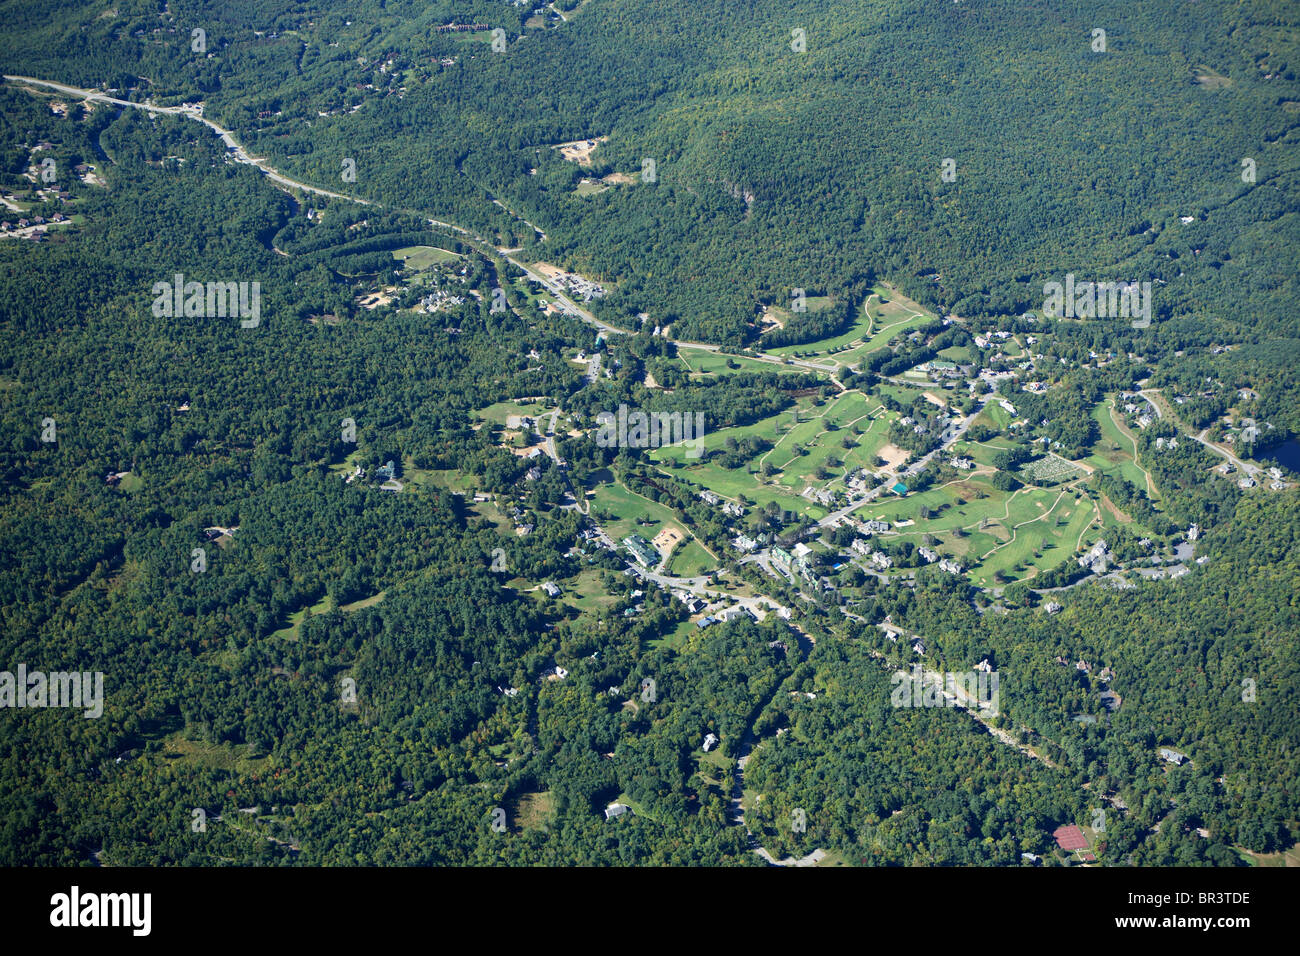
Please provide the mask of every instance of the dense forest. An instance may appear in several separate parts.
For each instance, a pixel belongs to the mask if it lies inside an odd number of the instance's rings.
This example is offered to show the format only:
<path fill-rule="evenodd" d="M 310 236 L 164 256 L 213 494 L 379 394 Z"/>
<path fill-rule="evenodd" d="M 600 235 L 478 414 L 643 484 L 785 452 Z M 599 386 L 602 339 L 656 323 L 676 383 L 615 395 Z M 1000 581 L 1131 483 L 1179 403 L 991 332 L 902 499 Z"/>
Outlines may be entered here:
<path fill-rule="evenodd" d="M 738 362 L 760 344 L 759 314 L 801 290 L 829 301 L 762 335 L 763 349 L 805 345 L 849 330 L 882 277 L 939 315 L 1037 337 L 1045 392 L 998 386 L 1026 423 L 1020 445 L 992 457 L 993 486 L 1012 490 L 1032 440 L 1081 458 L 1099 441 L 1093 407 L 1140 384 L 1186 395 L 1178 414 L 1193 428 L 1218 429 L 1243 388 L 1273 442 L 1299 434 L 1296 12 L 1283 4 L 961 4 L 563 0 L 563 20 L 494 0 L 276 5 L 261 0 L 44 4 L 5 2 L 4 72 L 93 88 L 166 107 L 193 101 L 283 173 L 373 204 L 280 189 L 192 119 L 0 86 L 0 188 L 25 195 L 0 221 L 72 213 L 40 241 L 0 239 L 0 669 L 102 671 L 104 714 L 0 708 L 0 865 L 759 865 L 732 799 L 751 791 L 745 823 L 776 857 L 824 849 L 850 865 L 1021 865 L 1025 852 L 1051 858 L 1052 829 L 1122 803 L 1105 835 L 1105 863 L 1242 865 L 1242 853 L 1287 850 L 1300 832 L 1298 491 L 1256 496 L 1209 472 L 1220 459 L 1192 440 L 1155 455 L 1175 426 L 1158 421 L 1134 439 L 1161 500 L 1108 472 L 1089 476 L 1080 489 L 1170 543 L 1194 523 L 1207 530 L 1195 574 L 1124 590 L 1089 581 L 1072 559 L 995 597 L 925 564 L 912 543 L 881 546 L 916 582 L 899 588 L 820 559 L 844 592 L 810 594 L 733 563 L 734 579 L 795 609 L 793 621 L 741 619 L 696 631 L 679 601 L 624 574 L 624 562 L 584 545 L 583 489 L 612 480 L 678 519 L 711 555 L 729 548 L 728 524 L 670 464 L 658 469 L 636 450 L 603 448 L 581 431 L 615 406 L 704 414 L 707 432 L 746 427 L 853 387 L 868 389 L 953 349 L 980 351 L 963 325 L 930 318 L 869 352 L 836 379 L 812 367 Z M 1002 674 L 1002 713 L 988 726 L 957 710 L 890 707 L 891 674 L 915 660 L 878 625 L 887 620 L 927 641 L 926 666 L 962 672 L 989 658 Z M 1153 326 L 1043 317 L 1041 288 L 1067 274 L 1155 283 Z M 575 316 L 547 311 L 503 252 L 593 276 L 608 292 L 583 306 L 625 333 L 602 340 Z M 152 288 L 180 273 L 186 281 L 258 283 L 261 319 L 157 315 Z M 944 417 L 934 400 L 880 392 L 892 442 L 917 459 L 937 447 Z M 554 458 L 519 454 L 543 436 L 484 409 L 564 408 Z M 775 504 L 750 508 L 741 527 L 793 547 L 815 523 Z M 681 340 L 723 344 L 724 375 L 697 375 L 659 325 Z M 738 470 L 771 442 L 753 434 L 709 450 L 705 465 Z M 956 478 L 938 461 L 909 480 L 914 494 Z M 60 195 L 35 197 L 41 158 L 52 158 Z M 600 137 L 587 166 L 550 147 Z M 421 271 L 399 255 L 432 247 L 445 259 Z M 1111 535 L 1112 552 L 1136 555 L 1141 531 Z M 542 596 L 550 581 L 583 581 L 587 594 Z M 588 383 L 577 350 L 601 354 L 605 371 Z M 1103 666 L 1123 704 L 1113 712 L 1101 702 Z M 369 479 L 390 461 L 401 492 Z M 1156 748 L 1177 747 L 1189 762 L 1169 767 Z"/>

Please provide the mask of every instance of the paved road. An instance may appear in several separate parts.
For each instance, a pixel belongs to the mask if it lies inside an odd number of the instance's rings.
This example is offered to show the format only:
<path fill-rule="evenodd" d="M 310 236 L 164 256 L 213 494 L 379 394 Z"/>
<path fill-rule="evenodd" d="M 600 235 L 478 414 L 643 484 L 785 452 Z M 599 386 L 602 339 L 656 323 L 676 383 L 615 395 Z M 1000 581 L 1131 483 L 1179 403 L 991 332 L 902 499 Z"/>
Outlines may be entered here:
<path fill-rule="evenodd" d="M 201 107 L 185 106 L 163 107 L 116 98 L 96 90 L 90 90 L 24 76 L 4 75 L 7 81 L 45 87 L 92 102 L 100 102 L 145 110 L 149 112 L 184 116 L 201 123 L 216 132 L 226 146 L 233 151 L 234 158 L 239 162 L 257 167 L 270 179 L 279 184 L 311 193 L 355 202 L 364 205 L 372 205 L 368 201 L 312 186 L 284 175 L 266 164 L 265 160 L 253 157 L 236 141 L 232 132 L 203 116 Z"/>
<path fill-rule="evenodd" d="M 184 116 L 206 125 L 218 135 L 237 161 L 257 168 L 273 182 L 288 188 L 369 206 L 379 206 L 371 201 L 314 186 L 281 173 L 261 158 L 251 156 L 235 138 L 233 132 L 202 116 L 202 105 L 164 107 L 112 97 L 103 92 L 20 75 L 3 75 L 7 81 L 44 87 L 84 100 L 140 109 L 150 112 Z M 628 330 L 609 325 L 574 303 L 555 282 L 508 255 L 502 248 L 490 247 L 549 291 L 564 312 L 608 334 L 629 334 Z M 834 373 L 841 366 L 793 359 L 787 363 L 780 357 L 759 353 L 750 358 L 776 364 L 787 364 L 812 370 Z M 430 224 L 457 232 L 471 242 L 491 247 L 484 238 L 456 224 L 426 217 Z M 517 214 L 498 199 L 492 198 L 492 203 L 533 228 L 543 240 L 547 237 L 540 228 Z M 670 339 L 679 348 L 719 351 L 719 346 L 707 343 L 682 342 Z"/>
<path fill-rule="evenodd" d="M 1207 440 L 1208 428 L 1195 435 L 1190 436 L 1207 448 L 1225 458 L 1245 474 L 1254 477 L 1262 472 L 1261 468 L 1242 460 L 1230 452 Z"/>
<path fill-rule="evenodd" d="M 733 601 L 737 604 L 765 615 L 770 612 L 789 612 L 786 608 L 764 594 L 754 597 L 737 596 L 728 591 L 707 587 L 707 578 L 701 577 L 686 578 L 670 576 L 651 571 L 629 562 L 628 566 L 635 574 L 643 579 L 667 588 L 687 591 L 698 596 Z"/>

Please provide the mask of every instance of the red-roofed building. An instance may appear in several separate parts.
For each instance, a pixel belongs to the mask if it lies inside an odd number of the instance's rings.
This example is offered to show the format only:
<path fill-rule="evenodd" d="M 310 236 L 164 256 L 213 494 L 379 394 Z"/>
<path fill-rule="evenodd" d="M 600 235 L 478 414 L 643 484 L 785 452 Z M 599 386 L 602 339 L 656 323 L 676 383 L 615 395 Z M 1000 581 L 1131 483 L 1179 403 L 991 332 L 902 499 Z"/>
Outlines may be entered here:
<path fill-rule="evenodd" d="M 1068 851 L 1087 849 L 1088 842 L 1080 828 L 1074 825 L 1063 825 L 1055 830 L 1053 834 L 1058 846 L 1062 849 Z"/>

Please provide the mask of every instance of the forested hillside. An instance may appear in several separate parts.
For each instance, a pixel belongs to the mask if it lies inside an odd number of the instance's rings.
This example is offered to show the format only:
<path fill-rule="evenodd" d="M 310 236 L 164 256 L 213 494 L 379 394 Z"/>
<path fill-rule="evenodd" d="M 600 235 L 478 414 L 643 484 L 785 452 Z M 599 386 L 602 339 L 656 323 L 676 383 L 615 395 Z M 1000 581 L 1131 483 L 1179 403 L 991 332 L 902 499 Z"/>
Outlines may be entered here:
<path fill-rule="evenodd" d="M 494 0 L 0 2 L 3 74 L 109 92 L 126 106 L 15 79 L 0 92 L 0 669 L 102 672 L 104 713 L 0 707 L 0 865 L 759 865 L 756 847 L 798 859 L 819 848 L 843 866 L 1055 864 L 1054 828 L 1088 824 L 1104 864 L 1236 866 L 1293 846 L 1300 831 L 1298 513 L 1291 473 L 1244 486 L 1223 464 L 1250 454 L 1242 422 L 1259 422 L 1272 446 L 1300 435 L 1298 9 L 1280 0 L 1173 4 L 754 0 L 566 0 L 549 13 Z M 916 663 L 956 672 L 991 663 L 1002 674 L 1001 713 L 983 722 L 961 710 L 891 705 L 891 674 Z M 1043 284 L 1066 278 L 1151 282 L 1153 323 L 1044 317 Z M 596 441 L 597 416 L 619 407 L 701 416 L 708 439 L 698 455 Z M 822 526 L 854 476 L 872 489 L 880 572 L 850 563 L 855 531 Z M 1102 535 L 1131 566 L 1187 547 L 1182 573 L 1117 588 L 1077 560 Z M 257 316 L 158 308 L 175 282 L 257 284 Z M 600 293 L 571 308 L 532 272 L 553 265 L 598 281 Z M 983 583 L 919 556 L 942 536 Z M 716 592 L 737 602 L 729 619 L 702 618 L 687 598 Z M 615 550 L 631 537 L 667 549 L 658 571 Z M 806 576 L 774 572 L 768 556 L 805 545 Z M 263 168 L 196 121 L 198 102 Z"/>
<path fill-rule="evenodd" d="M 858 2 L 818 4 L 593 0 L 559 29 L 525 28 L 526 10 L 480 0 L 471 3 L 331 5 L 329 14 L 272 10 L 258 4 L 175 4 L 161 17 L 150 6 L 85 4 L 80 17 L 61 6 L 5 4 L 30 29 L 6 41 L 7 71 L 120 89 L 164 103 L 203 98 L 209 115 L 246 132 L 253 151 L 321 184 L 338 184 L 342 159 L 356 159 L 355 193 L 525 240 L 532 231 L 482 199 L 494 195 L 548 234 L 550 254 L 619 286 L 605 306 L 613 320 L 646 310 L 691 337 L 744 342 L 757 302 L 787 299 L 792 288 L 850 293 L 879 273 L 905 281 L 905 291 L 958 314 L 1018 312 L 1040 306 L 1042 283 L 1073 271 L 1115 280 L 1162 281 L 1154 305 L 1160 321 L 1192 319 L 1202 334 L 1269 333 L 1288 322 L 1281 304 L 1294 296 L 1297 87 L 1294 10 L 1285 4 L 1055 5 Z M 597 135 L 606 138 L 583 169 L 548 146 Z M 577 196 L 580 177 L 627 172 L 636 184 Z M 447 22 L 505 29 L 506 51 L 494 55 L 486 33 L 437 33 Z M 191 52 L 191 29 L 206 29 L 207 54 Z M 655 182 L 640 182 L 646 158 L 655 161 Z M 804 31 L 804 53 L 792 50 L 794 27 Z M 1243 182 L 1243 158 L 1253 162 L 1252 182 Z"/>

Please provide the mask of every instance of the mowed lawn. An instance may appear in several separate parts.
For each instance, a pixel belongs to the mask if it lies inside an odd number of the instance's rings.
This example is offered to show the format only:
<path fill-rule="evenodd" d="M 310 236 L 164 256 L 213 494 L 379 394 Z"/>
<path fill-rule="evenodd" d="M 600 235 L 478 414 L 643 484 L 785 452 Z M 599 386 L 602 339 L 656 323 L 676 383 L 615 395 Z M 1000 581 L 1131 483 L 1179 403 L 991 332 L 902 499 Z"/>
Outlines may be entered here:
<path fill-rule="evenodd" d="M 1159 497 L 1154 484 L 1137 460 L 1137 448 L 1134 439 L 1125 433 L 1115 419 L 1113 400 L 1108 399 L 1093 408 L 1091 415 L 1098 425 L 1099 435 L 1086 462 L 1104 472 L 1119 476 L 1147 494 L 1154 500 Z"/>
<path fill-rule="evenodd" d="M 791 355 L 799 353 L 807 357 L 825 357 L 835 350 L 834 361 L 851 366 L 867 353 L 884 347 L 894 335 L 934 318 L 932 314 L 888 287 L 881 285 L 875 287 L 852 327 L 844 333 L 814 342 L 771 349 L 770 355 Z"/>
<path fill-rule="evenodd" d="M 699 349 L 678 348 L 678 359 L 694 374 L 700 375 L 715 374 L 725 374 L 740 371 L 776 372 L 786 374 L 806 374 L 806 370 L 793 366 L 788 366 L 748 357 L 725 354 Z M 736 363 L 740 368 L 732 369 L 727 366 L 728 361 Z"/>
<path fill-rule="evenodd" d="M 951 450 L 950 457 L 967 457 L 980 465 L 993 466 L 992 461 L 994 457 L 1002 451 L 1012 448 L 1016 443 L 1009 439 L 998 436 L 986 442 L 961 441 L 954 444 Z"/>
<path fill-rule="evenodd" d="M 673 463 L 672 473 L 734 501 L 742 495 L 762 506 L 774 501 L 784 509 L 821 518 L 827 511 L 799 496 L 808 484 L 821 486 L 859 467 L 874 468 L 876 456 L 887 440 L 888 422 L 871 417 L 884 414 L 877 400 L 856 392 L 849 392 L 819 406 L 809 396 L 796 403 L 799 420 L 796 424 L 794 408 L 753 424 L 709 433 L 702 441 L 707 450 L 723 449 L 727 438 L 762 437 L 773 445 L 740 468 L 727 468 L 716 462 L 687 458 L 681 448 L 660 448 L 651 453 L 652 459 L 662 464 Z M 765 461 L 774 470 L 770 483 L 761 478 L 759 470 Z M 816 470 L 825 467 L 831 478 L 824 482 L 815 477 Z M 842 462 L 836 466 L 828 463 L 832 458 Z M 847 438 L 854 447 L 842 447 Z"/>
<path fill-rule="evenodd" d="M 682 548 L 689 541 L 693 540 L 689 532 L 670 509 L 634 493 L 621 484 L 606 482 L 594 488 L 594 497 L 589 500 L 593 513 L 600 513 L 599 523 L 618 544 L 624 536 L 635 533 L 640 535 L 648 541 L 667 527 L 676 528 L 685 538 L 677 547 Z"/>
<path fill-rule="evenodd" d="M 672 575 L 682 577 L 695 577 L 718 567 L 720 563 L 696 540 L 687 540 L 680 543 L 674 548 L 669 566 L 669 570 Z"/>
<path fill-rule="evenodd" d="M 866 505 L 853 515 L 860 520 L 871 518 L 893 522 L 910 519 L 917 523 L 899 530 L 899 536 L 918 542 L 926 534 L 935 539 L 935 550 L 957 559 L 970 573 L 976 584 L 987 586 L 994 583 L 993 577 L 998 571 L 1012 579 L 1024 579 L 1076 555 L 1081 536 L 1086 543 L 1101 534 L 1099 528 L 1085 534 L 1096 515 L 1094 505 L 1085 498 L 1076 503 L 1073 490 L 1023 488 L 1009 494 L 997 490 L 983 480 L 966 479 L 902 498 L 889 498 Z M 920 517 L 925 508 L 932 514 L 928 519 Z"/>
<path fill-rule="evenodd" d="M 1089 499 L 1083 498 L 1076 503 L 1073 492 L 1067 491 L 1053 496 L 1050 491 L 1036 490 L 1020 496 L 1028 507 L 1013 507 L 1013 519 L 1003 523 L 1013 536 L 1007 543 L 998 545 L 992 553 L 986 553 L 972 575 L 975 583 L 986 586 L 993 583 L 994 575 L 999 572 L 1014 580 L 1030 579 L 1035 575 L 1077 555 L 1081 545 L 1086 547 L 1101 536 L 1101 526 L 1093 526 L 1097 510 Z"/>
<path fill-rule="evenodd" d="M 553 411 L 553 406 L 549 407 L 539 403 L 522 403 L 510 401 L 498 402 L 472 413 L 474 417 L 504 426 L 509 416 L 526 416 L 532 418 L 538 418 Z"/>
<path fill-rule="evenodd" d="M 394 259 L 403 263 L 406 268 L 418 272 L 423 271 L 438 263 L 457 261 L 461 257 L 455 253 L 434 246 L 412 246 L 394 250 L 392 254 Z"/>

